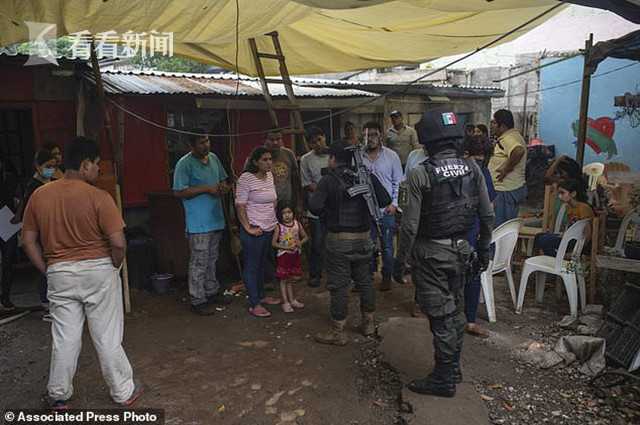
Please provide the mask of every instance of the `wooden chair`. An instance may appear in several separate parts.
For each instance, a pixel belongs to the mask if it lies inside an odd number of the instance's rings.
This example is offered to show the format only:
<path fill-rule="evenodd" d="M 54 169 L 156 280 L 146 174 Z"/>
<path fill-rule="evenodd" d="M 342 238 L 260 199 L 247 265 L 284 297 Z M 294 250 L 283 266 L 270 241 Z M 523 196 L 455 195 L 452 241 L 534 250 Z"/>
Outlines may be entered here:
<path fill-rule="evenodd" d="M 545 216 L 543 211 L 543 228 L 527 226 L 521 226 L 519 235 L 518 237 L 524 246 L 524 252 L 528 258 L 533 256 L 534 241 L 536 234 L 542 233 L 552 228 L 549 225 L 549 221 L 545 220 Z M 547 216 L 551 215 L 554 218 L 553 233 L 561 233 L 563 223 L 566 215 L 566 205 L 562 204 L 556 215 L 549 211 Z"/>
<path fill-rule="evenodd" d="M 636 236 L 640 226 L 640 207 L 637 207 L 628 213 L 624 217 L 617 235 L 615 246 L 610 248 L 604 248 L 605 251 L 608 251 L 607 255 L 600 255 L 598 250 L 593 250 L 594 243 L 592 243 L 592 262 L 593 272 L 590 280 L 591 290 L 594 294 L 597 281 L 596 278 L 596 269 L 615 270 L 634 273 L 640 273 L 640 260 L 624 258 L 624 245 L 629 226 L 634 225 L 638 226 L 636 230 Z M 607 221 L 601 221 L 602 224 Z"/>
<path fill-rule="evenodd" d="M 516 251 L 529 257 L 533 254 L 533 241 L 536 234 L 546 231 L 548 228 L 550 208 L 549 207 L 553 190 L 551 186 L 545 186 L 545 191 L 543 212 L 542 221 L 542 227 L 536 226 L 528 226 L 523 222 L 519 230 L 518 241 Z M 522 261 L 514 261 L 514 264 L 521 265 Z"/>

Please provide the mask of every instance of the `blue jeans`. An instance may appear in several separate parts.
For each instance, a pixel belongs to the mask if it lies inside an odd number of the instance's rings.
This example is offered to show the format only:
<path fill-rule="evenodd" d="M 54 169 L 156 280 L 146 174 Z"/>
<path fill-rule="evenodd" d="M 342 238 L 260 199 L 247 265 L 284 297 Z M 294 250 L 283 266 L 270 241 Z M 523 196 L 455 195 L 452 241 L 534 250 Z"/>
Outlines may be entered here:
<path fill-rule="evenodd" d="M 526 185 L 513 191 L 497 191 L 494 203 L 495 207 L 495 228 L 496 228 L 505 222 L 518 217 L 519 204 L 525 200 L 528 194 Z"/>
<path fill-rule="evenodd" d="M 393 241 L 396 229 L 396 219 L 395 215 L 384 214 L 381 222 L 382 242 L 381 250 L 382 252 L 382 259 L 383 263 L 382 272 L 383 277 L 390 278 L 393 272 L 394 260 L 394 252 Z M 376 225 L 372 223 L 371 237 L 373 241 L 377 243 L 377 238 L 378 238 Z M 372 268 L 375 272 L 376 260 L 375 255 L 372 262 Z"/>
<path fill-rule="evenodd" d="M 311 279 L 321 279 L 324 264 L 325 242 L 325 237 L 327 232 L 326 225 L 319 219 L 309 218 L 311 238 L 311 245 L 309 263 L 309 275 Z"/>
<path fill-rule="evenodd" d="M 544 255 L 555 257 L 561 241 L 563 235 L 551 233 L 540 233 L 535 236 L 534 243 L 534 250 L 538 249 L 542 250 Z"/>
<path fill-rule="evenodd" d="M 264 295 L 265 267 L 268 260 L 267 257 L 271 251 L 270 247 L 272 242 L 273 231 L 265 232 L 259 236 L 253 236 L 249 234 L 242 228 L 240 230 L 240 238 L 242 247 L 243 265 L 243 280 L 248 293 L 250 306 L 254 307 L 259 304 Z"/>

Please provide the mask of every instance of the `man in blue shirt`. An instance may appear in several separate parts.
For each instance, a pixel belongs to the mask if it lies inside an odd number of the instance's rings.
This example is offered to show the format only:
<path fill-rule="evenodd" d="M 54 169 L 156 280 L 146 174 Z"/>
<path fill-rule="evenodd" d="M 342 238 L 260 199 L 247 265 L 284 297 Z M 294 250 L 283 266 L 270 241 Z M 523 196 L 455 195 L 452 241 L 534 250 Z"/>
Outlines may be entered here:
<path fill-rule="evenodd" d="M 382 145 L 382 133 L 380 125 L 376 122 L 367 122 L 363 128 L 363 135 L 366 141 L 365 149 L 363 153 L 363 163 L 371 173 L 375 175 L 391 197 L 392 203 L 384 208 L 384 214 L 381 225 L 382 239 L 382 281 L 380 291 L 386 291 L 391 289 L 391 279 L 394 263 L 394 249 L 393 242 L 396 231 L 396 214 L 398 206 L 399 185 L 403 180 L 403 171 L 399 155 L 391 149 Z M 372 231 L 372 237 L 374 241 L 378 234 L 375 225 Z"/>
<path fill-rule="evenodd" d="M 189 140 L 191 151 L 180 159 L 175 167 L 173 188 L 175 196 L 182 199 L 185 215 L 187 237 L 189 241 L 190 255 L 188 278 L 189 282 L 189 290 L 193 312 L 200 315 L 211 315 L 215 313 L 215 304 L 228 304 L 229 300 L 219 293 L 220 286 L 216 276 L 216 264 L 219 252 L 219 246 L 225 226 L 225 220 L 220 197 L 227 193 L 231 187 L 225 182 L 228 177 L 218 157 L 210 151 L 210 143 L 207 137 L 190 135 Z M 200 129 L 194 129 L 193 133 L 205 133 Z"/>

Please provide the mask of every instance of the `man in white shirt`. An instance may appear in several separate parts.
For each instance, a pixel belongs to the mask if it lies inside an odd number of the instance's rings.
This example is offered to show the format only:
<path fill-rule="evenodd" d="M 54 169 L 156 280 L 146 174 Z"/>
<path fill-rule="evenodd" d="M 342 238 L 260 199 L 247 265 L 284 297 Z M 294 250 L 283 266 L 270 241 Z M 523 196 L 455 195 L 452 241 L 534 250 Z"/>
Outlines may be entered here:
<path fill-rule="evenodd" d="M 307 133 L 307 138 L 311 151 L 301 157 L 300 163 L 301 175 L 301 182 L 304 193 L 306 215 L 309 220 L 311 237 L 311 249 L 309 261 L 309 274 L 310 278 L 309 283 L 309 287 L 319 287 L 321 281 L 324 258 L 324 243 L 326 231 L 326 227 L 319 217 L 311 213 L 306 206 L 308 197 L 317 190 L 317 185 L 322 176 L 322 169 L 328 167 L 328 162 L 329 158 L 324 131 L 318 127 L 311 127 Z"/>

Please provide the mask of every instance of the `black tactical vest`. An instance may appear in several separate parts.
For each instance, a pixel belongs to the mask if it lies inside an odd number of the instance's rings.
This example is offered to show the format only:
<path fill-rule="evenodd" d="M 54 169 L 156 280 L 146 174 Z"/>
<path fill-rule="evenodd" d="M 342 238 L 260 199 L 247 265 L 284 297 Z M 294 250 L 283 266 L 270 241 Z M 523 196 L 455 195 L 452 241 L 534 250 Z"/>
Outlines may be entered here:
<path fill-rule="evenodd" d="M 333 195 L 336 197 L 337 211 L 335 211 L 337 220 L 337 225 L 343 228 L 358 228 L 370 221 L 370 216 L 368 211 L 366 202 L 361 195 L 351 198 L 346 190 L 352 186 L 354 177 L 345 169 L 339 169 L 334 171 L 330 171 L 330 175 L 339 181 L 339 190 Z"/>
<path fill-rule="evenodd" d="M 430 188 L 423 188 L 423 197 L 418 234 L 420 238 L 431 239 L 464 238 L 472 227 L 478 214 L 479 198 L 479 192 L 477 184 L 478 177 L 473 162 L 458 158 L 439 159 L 431 158 L 422 163 L 428 173 Z"/>

